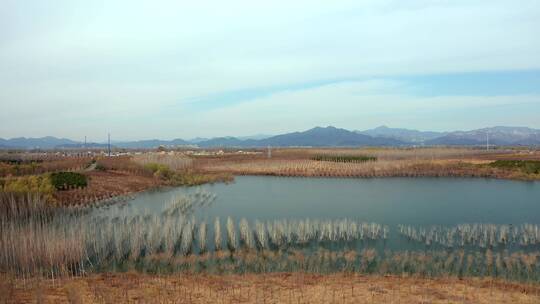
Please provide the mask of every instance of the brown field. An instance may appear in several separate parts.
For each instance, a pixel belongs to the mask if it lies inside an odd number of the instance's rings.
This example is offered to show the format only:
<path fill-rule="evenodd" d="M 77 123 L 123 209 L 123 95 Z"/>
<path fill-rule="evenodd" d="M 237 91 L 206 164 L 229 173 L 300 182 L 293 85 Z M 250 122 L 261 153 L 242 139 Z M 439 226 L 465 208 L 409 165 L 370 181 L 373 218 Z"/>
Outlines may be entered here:
<path fill-rule="evenodd" d="M 76 278 L 56 280 L 31 279 L 26 281 L 10 279 L 6 277 L 0 282 L 0 303 L 311 303 L 467 303 L 540 303 L 540 285 L 510 283 L 487 279 L 463 279 L 451 278 L 429 279 L 413 277 L 385 276 L 367 276 L 351 274 L 320 275 L 300 273 L 254 274 L 242 275 L 188 275 L 164 276 L 129 273 L 116 273 L 112 274 L 99 274 Z"/>

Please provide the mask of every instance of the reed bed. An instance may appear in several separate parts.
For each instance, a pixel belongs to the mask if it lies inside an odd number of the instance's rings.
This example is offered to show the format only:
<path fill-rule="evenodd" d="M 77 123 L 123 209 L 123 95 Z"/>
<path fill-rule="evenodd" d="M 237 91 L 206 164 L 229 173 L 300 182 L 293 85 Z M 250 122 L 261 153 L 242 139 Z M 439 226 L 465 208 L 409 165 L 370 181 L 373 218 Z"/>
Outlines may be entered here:
<path fill-rule="evenodd" d="M 135 174 L 144 175 L 152 175 L 146 170 L 145 170 L 144 166 L 134 161 L 132 157 L 128 156 L 120 156 L 116 157 L 101 157 L 96 160 L 97 165 L 96 170 L 104 170 L 123 171 L 130 172 Z"/>
<path fill-rule="evenodd" d="M 296 160 L 269 159 L 265 160 L 257 160 L 241 162 L 220 162 L 209 165 L 202 169 L 213 172 L 227 172 L 238 175 L 262 175 L 285 176 L 322 177 L 352 177 L 361 178 L 384 177 L 421 177 L 425 176 L 434 177 L 496 177 L 496 174 L 503 174 L 491 168 L 479 166 L 459 161 L 392 160 L 394 161 L 384 160 L 357 163 L 349 162 L 330 162 L 311 160 Z"/>
<path fill-rule="evenodd" d="M 438 147 L 405 147 L 401 148 L 367 147 L 361 148 L 299 148 L 277 149 L 273 150 L 273 155 L 282 158 L 292 157 L 298 159 L 308 159 L 317 155 L 342 156 L 362 156 L 369 155 L 375 157 L 379 160 L 432 160 L 455 159 L 469 159 L 479 156 L 483 157 L 493 155 L 514 153 L 516 151 L 499 149 L 487 151 L 483 149 L 468 148 Z"/>
<path fill-rule="evenodd" d="M 177 197 L 169 202 L 164 212 L 134 214 L 127 208 L 106 212 L 88 213 L 76 208 L 55 209 L 55 213 L 34 215 L 23 218 L 0 216 L 0 272 L 13 274 L 25 278 L 42 275 L 52 278 L 80 275 L 93 272 L 137 270 L 147 272 L 173 272 L 236 273 L 283 272 L 300 271 L 318 273 L 351 272 L 387 274 L 418 274 L 430 277 L 453 275 L 462 276 L 494 276 L 512 280 L 535 281 L 540 280 L 540 252 L 533 245 L 538 244 L 538 226 L 525 224 L 516 229 L 507 227 L 473 224 L 444 229 L 424 230 L 406 226 L 399 226 L 399 232 L 413 240 L 445 243 L 444 235 L 451 235 L 455 245 L 462 239 L 474 244 L 487 244 L 475 250 L 457 247 L 391 251 L 385 245 L 390 239 L 390 228 L 377 223 L 366 223 L 351 219 L 294 219 L 254 220 L 226 218 L 223 232 L 220 218 L 215 218 L 213 228 L 209 230 L 206 219 L 197 219 L 191 209 L 184 206 L 205 206 L 213 200 L 213 195 L 205 192 L 196 192 L 183 197 Z M 496 250 L 489 247 L 490 242 L 500 242 Z M 525 246 L 510 250 L 512 242 Z"/>
<path fill-rule="evenodd" d="M 150 153 L 146 153 L 142 154 L 133 156 L 133 161 L 144 166 L 151 164 L 159 164 L 167 166 L 170 169 L 176 171 L 184 170 L 192 167 L 193 163 L 192 159 L 182 154 L 172 154 Z"/>
<path fill-rule="evenodd" d="M 426 228 L 419 228 L 411 226 L 399 225 L 398 228 L 400 234 L 410 240 L 428 245 L 438 244 L 447 247 L 453 247 L 476 246 L 483 248 L 490 248 L 500 246 L 510 246 L 514 245 L 523 247 L 540 245 L 540 226 L 526 223 L 518 226 L 508 225 L 480 224 L 462 224 L 452 227 L 433 226 Z"/>

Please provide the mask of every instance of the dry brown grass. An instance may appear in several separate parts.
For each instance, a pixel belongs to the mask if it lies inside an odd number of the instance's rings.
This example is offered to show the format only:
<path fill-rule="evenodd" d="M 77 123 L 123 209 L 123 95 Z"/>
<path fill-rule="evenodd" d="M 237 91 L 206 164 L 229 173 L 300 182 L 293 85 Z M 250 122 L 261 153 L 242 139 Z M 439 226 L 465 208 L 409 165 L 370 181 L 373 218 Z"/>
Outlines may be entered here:
<path fill-rule="evenodd" d="M 379 147 L 366 147 L 364 148 L 280 148 L 272 151 L 273 156 L 279 158 L 297 158 L 308 159 L 315 155 L 339 155 L 358 156 L 367 155 L 376 157 L 381 160 L 417 160 L 456 159 L 460 159 L 484 157 L 489 157 L 493 155 L 507 155 L 515 152 L 511 150 L 492 150 L 488 151 L 470 148 L 434 147 L 417 147 L 395 148 L 391 147 L 387 148 Z"/>
<path fill-rule="evenodd" d="M 49 172 L 66 171 L 74 171 L 81 170 L 87 166 L 90 163 L 91 159 L 86 157 L 63 157 L 65 158 L 44 159 L 28 160 L 28 162 L 17 164 L 2 162 L 0 162 L 0 177 L 7 176 L 16 176 L 40 174 Z"/>
<path fill-rule="evenodd" d="M 192 166 L 192 159 L 183 155 L 178 153 L 174 154 L 154 153 L 147 153 L 145 154 L 137 155 L 132 158 L 133 161 L 143 166 L 150 164 L 161 164 L 166 166 L 170 169 L 175 171 L 187 169 Z"/>
<path fill-rule="evenodd" d="M 504 282 L 485 279 L 469 279 L 461 280 L 454 278 L 428 279 L 413 277 L 348 275 L 350 274 L 318 275 L 299 273 L 284 273 L 260 275 L 224 275 L 220 276 L 194 275 L 163 276 L 128 273 L 122 274 L 102 274 L 79 278 L 56 281 L 33 279 L 25 282 L 20 280 L 14 281 L 3 299 L 9 303 L 36 303 L 38 295 L 46 303 L 405 303 L 540 303 L 540 286 Z"/>
<path fill-rule="evenodd" d="M 137 174 L 133 171 L 122 171 L 110 170 L 108 171 L 94 171 L 84 173 L 89 177 L 88 186 L 80 189 L 73 189 L 65 191 L 59 191 L 55 193 L 56 200 L 62 205 L 87 204 L 121 195 L 126 195 L 161 186 L 161 181 L 151 176 L 141 174 Z"/>
<path fill-rule="evenodd" d="M 401 176 L 408 177 L 431 176 L 495 177 L 495 169 L 478 167 L 473 163 L 456 160 L 383 160 L 374 162 L 356 163 L 322 162 L 324 161 L 306 160 L 267 159 L 265 160 L 252 160 L 240 162 L 217 162 L 207 165 L 202 169 L 212 172 L 227 172 L 238 175 L 264 175 L 287 176 L 322 177 L 392 177 Z"/>
<path fill-rule="evenodd" d="M 484 151 L 475 149 L 455 148 L 372 148 L 347 149 L 343 148 L 319 148 L 305 149 L 277 149 L 272 152 L 272 158 L 267 158 L 262 156 L 241 158 L 217 157 L 196 160 L 194 166 L 200 170 L 211 172 L 226 172 L 238 175 L 264 175 L 287 176 L 316 177 L 438 177 L 446 176 L 453 177 L 483 177 L 517 179 L 536 179 L 536 176 L 524 176 L 515 171 L 495 169 L 485 165 L 492 161 L 500 159 L 533 159 L 540 156 L 537 152 L 523 151 L 518 153 L 512 150 L 498 150 Z M 346 163 L 312 160 L 314 155 L 351 156 L 372 156 L 377 157 L 378 161 L 358 163 Z"/>

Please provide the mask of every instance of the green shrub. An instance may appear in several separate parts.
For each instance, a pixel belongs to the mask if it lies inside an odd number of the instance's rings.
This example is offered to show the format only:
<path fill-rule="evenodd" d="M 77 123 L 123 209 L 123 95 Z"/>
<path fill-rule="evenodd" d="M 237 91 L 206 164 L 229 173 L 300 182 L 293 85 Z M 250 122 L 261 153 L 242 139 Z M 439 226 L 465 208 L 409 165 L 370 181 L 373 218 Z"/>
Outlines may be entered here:
<path fill-rule="evenodd" d="M 145 165 L 144 166 L 145 170 L 149 171 L 150 172 L 157 178 L 159 178 L 165 180 L 170 180 L 174 175 L 174 171 L 172 170 L 167 166 L 162 164 L 154 163 L 150 163 Z"/>
<path fill-rule="evenodd" d="M 72 188 L 87 187 L 87 177 L 83 174 L 72 172 L 59 172 L 50 174 L 51 184 L 58 190 L 63 190 Z"/>
<path fill-rule="evenodd" d="M 98 162 L 96 164 L 95 170 L 100 171 L 106 171 L 107 169 L 102 163 Z"/>
<path fill-rule="evenodd" d="M 512 169 L 521 171 L 527 174 L 540 174 L 540 161 L 530 160 L 498 160 L 489 164 L 492 167 L 506 169 Z"/>
<path fill-rule="evenodd" d="M 0 179 L 0 188 L 1 192 L 19 194 L 17 195 L 34 194 L 38 194 L 42 195 L 47 200 L 52 200 L 55 189 L 52 183 L 51 178 L 47 175 L 33 175 L 31 176 L 26 176 L 14 178 Z"/>

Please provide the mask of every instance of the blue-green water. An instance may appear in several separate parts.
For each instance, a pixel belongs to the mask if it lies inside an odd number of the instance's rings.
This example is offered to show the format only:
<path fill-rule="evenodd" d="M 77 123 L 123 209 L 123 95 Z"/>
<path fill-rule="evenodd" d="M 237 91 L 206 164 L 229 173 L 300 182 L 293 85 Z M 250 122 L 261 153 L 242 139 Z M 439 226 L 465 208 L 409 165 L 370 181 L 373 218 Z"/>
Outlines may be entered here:
<path fill-rule="evenodd" d="M 540 182 L 531 182 L 470 178 L 387 178 L 365 179 L 265 177 L 249 176 L 237 176 L 234 183 L 206 185 L 197 187 L 164 189 L 140 194 L 125 207 L 132 213 L 146 212 L 159 213 L 173 199 L 179 195 L 203 191 L 215 194 L 216 198 L 213 203 L 195 210 L 195 217 L 202 219 L 210 219 L 230 216 L 237 219 L 244 218 L 249 220 L 294 219 L 308 218 L 331 219 L 347 218 L 368 222 L 374 222 L 393 226 L 398 224 L 427 226 L 432 225 L 452 226 L 462 223 L 481 223 L 504 224 L 540 223 Z M 120 208 L 114 205 L 112 209 Z"/>
<path fill-rule="evenodd" d="M 370 179 L 296 178 L 243 176 L 237 178 L 233 184 L 218 184 L 187 188 L 174 188 L 145 192 L 125 204 L 114 205 L 94 211 L 98 216 L 94 235 L 100 235 L 104 249 L 98 249 L 94 264 L 118 267 L 132 263 L 145 270 L 229 272 L 308 271 L 323 273 L 346 270 L 373 273 L 419 274 L 431 276 L 446 275 L 494 276 L 510 279 L 538 281 L 540 277 L 540 261 L 537 257 L 540 247 L 540 183 L 485 179 L 449 178 L 392 178 Z M 157 264 L 155 260 L 160 254 L 169 257 Z M 200 260 L 194 264 L 193 257 Z"/>

